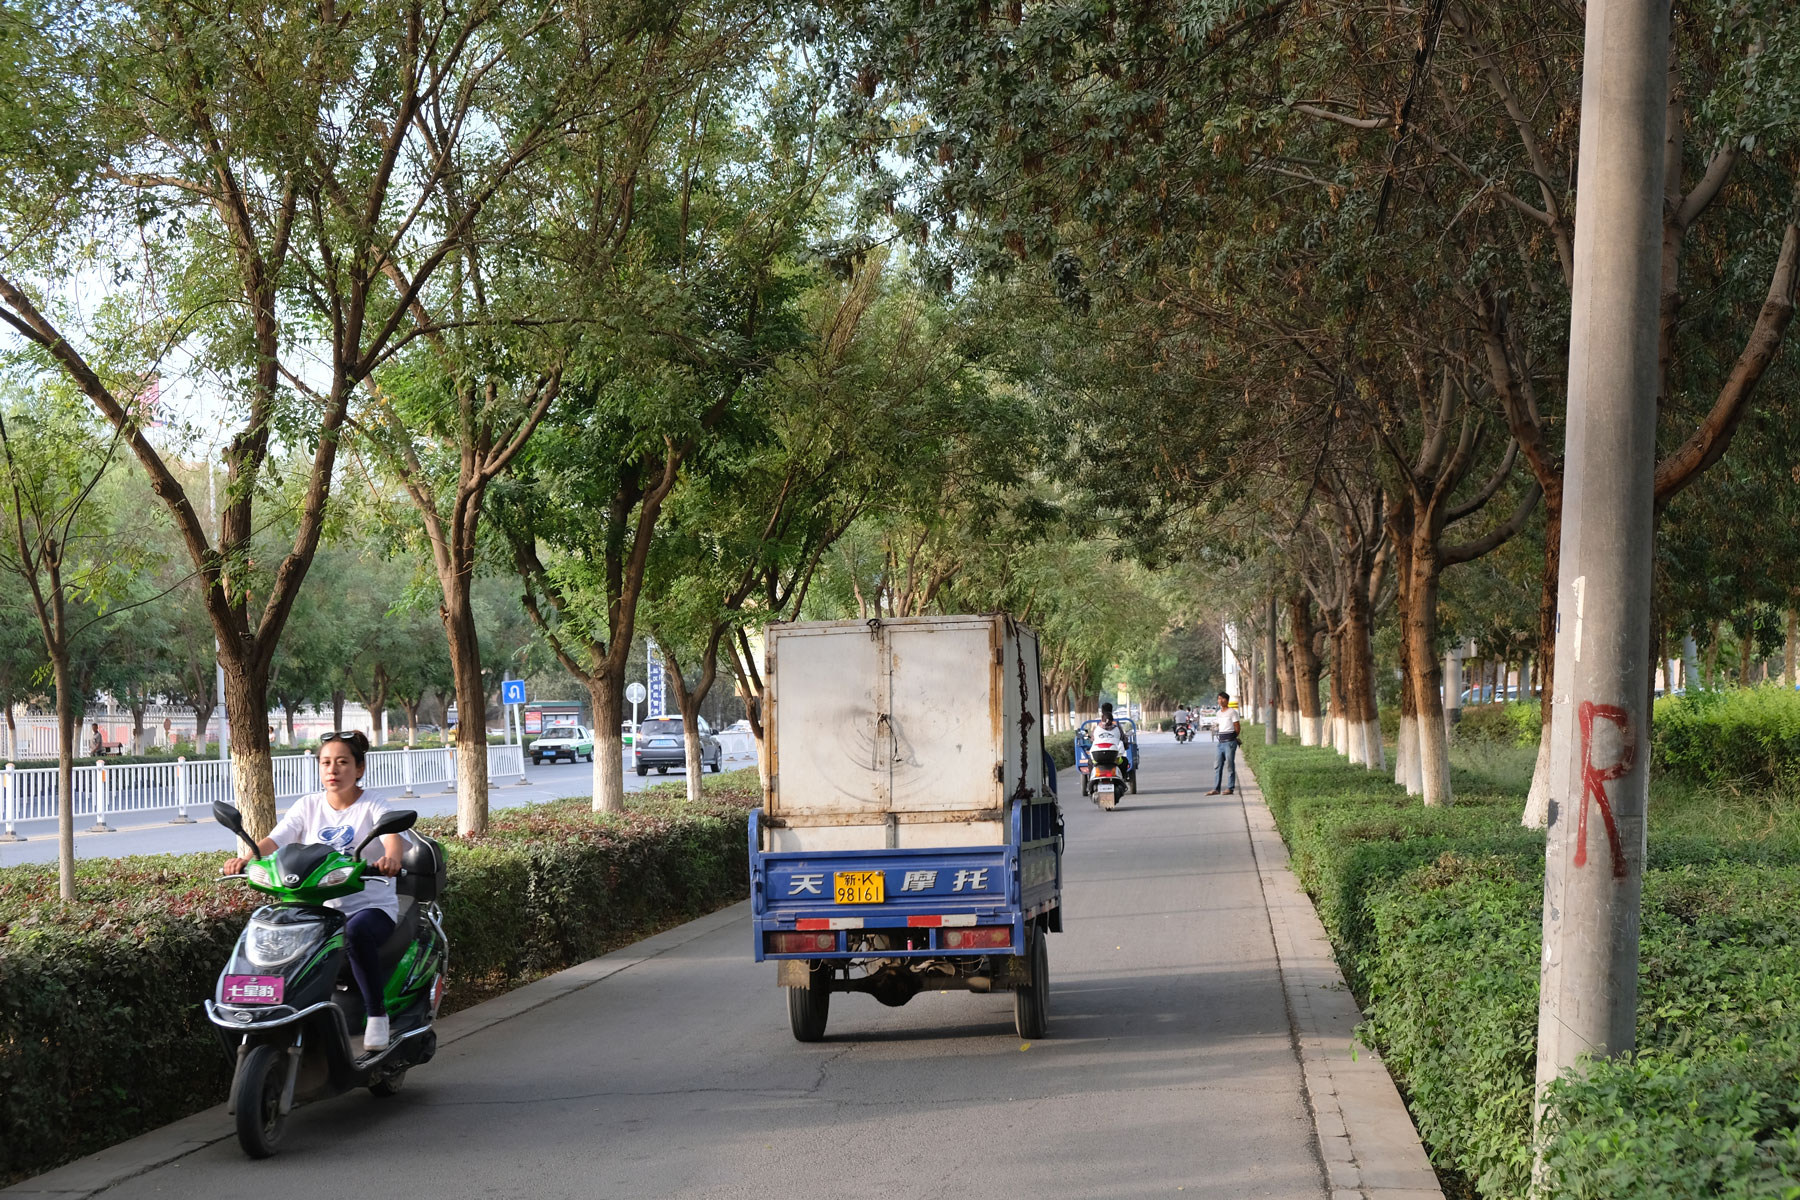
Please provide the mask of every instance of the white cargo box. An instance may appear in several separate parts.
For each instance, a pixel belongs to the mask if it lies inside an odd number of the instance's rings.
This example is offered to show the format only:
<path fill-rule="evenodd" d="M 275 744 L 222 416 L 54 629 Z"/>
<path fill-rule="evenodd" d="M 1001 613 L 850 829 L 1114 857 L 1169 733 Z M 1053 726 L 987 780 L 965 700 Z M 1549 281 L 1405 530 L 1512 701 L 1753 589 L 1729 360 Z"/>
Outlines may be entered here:
<path fill-rule="evenodd" d="M 775 624 L 765 632 L 771 777 L 765 803 L 764 850 L 791 851 L 946 847 L 1005 843 L 1010 826 L 1009 803 L 1044 793 L 1039 662 L 1034 632 L 1003 614 Z"/>

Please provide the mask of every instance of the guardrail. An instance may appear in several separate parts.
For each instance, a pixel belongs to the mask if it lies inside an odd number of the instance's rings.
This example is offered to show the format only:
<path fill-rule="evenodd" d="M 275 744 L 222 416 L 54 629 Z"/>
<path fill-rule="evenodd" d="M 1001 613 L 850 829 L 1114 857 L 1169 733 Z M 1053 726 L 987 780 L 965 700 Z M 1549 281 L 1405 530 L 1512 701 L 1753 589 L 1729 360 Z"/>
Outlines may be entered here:
<path fill-rule="evenodd" d="M 209 808 L 215 800 L 235 800 L 230 761 L 212 759 L 190 760 L 182 758 L 169 763 L 111 764 L 102 759 L 73 769 L 73 815 L 78 818 L 93 817 L 92 831 L 108 830 L 107 818 L 119 814 L 174 810 L 176 823 L 189 820 L 189 807 Z M 418 786 L 455 786 L 455 748 L 369 752 L 363 783 L 369 789 L 404 787 L 403 795 L 416 795 Z M 56 818 L 58 810 L 58 768 L 19 769 L 8 763 L 0 773 L 0 815 L 4 837 L 16 837 L 17 822 Z M 319 789 L 317 758 L 309 753 L 274 757 L 274 781 L 277 801 L 290 800 Z M 489 777 L 523 776 L 523 749 L 517 745 L 488 746 Z"/>

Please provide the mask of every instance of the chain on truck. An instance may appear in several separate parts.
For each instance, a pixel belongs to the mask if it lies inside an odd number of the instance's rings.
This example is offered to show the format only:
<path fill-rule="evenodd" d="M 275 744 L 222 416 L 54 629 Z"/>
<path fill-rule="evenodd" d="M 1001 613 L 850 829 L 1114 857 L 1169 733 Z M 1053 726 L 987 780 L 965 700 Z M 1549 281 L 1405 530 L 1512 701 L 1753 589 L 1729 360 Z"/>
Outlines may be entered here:
<path fill-rule="evenodd" d="M 1048 934 L 1061 929 L 1063 823 L 1042 746 L 1042 695 L 1037 642 L 1032 630 L 1003 614 L 775 624 L 767 632 L 769 782 L 764 805 L 751 816 L 750 855 L 755 958 L 775 961 L 795 1038 L 813 1042 L 823 1037 L 833 993 L 862 992 L 889 1006 L 901 1006 L 924 989 L 1012 992 L 1019 1036 L 1041 1038 L 1047 1030 Z"/>

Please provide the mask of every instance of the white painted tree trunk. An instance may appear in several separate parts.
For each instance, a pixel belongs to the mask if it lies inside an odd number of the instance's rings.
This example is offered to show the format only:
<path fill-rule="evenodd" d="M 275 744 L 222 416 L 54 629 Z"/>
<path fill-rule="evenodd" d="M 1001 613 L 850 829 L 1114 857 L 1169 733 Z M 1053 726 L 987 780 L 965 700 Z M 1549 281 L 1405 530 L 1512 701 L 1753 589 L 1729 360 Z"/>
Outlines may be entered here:
<path fill-rule="evenodd" d="M 1546 729 L 1541 740 L 1525 809 L 1521 819 L 1522 826 L 1534 829 L 1543 829 L 1547 827 L 1548 804 L 1550 792 L 1551 740 Z"/>
<path fill-rule="evenodd" d="M 1394 775 L 1394 783 L 1407 789 L 1409 794 L 1415 794 L 1409 783 L 1411 769 L 1417 753 L 1417 721 L 1415 717 L 1402 713 L 1398 730 Z"/>
<path fill-rule="evenodd" d="M 704 770 L 701 741 L 696 720 L 684 720 L 686 791 L 688 801 L 697 803 L 701 800 L 702 786 L 701 776 Z"/>
<path fill-rule="evenodd" d="M 1364 765 L 1375 771 L 1387 771 L 1387 765 L 1383 740 L 1378 719 L 1372 719 L 1361 723 L 1361 738 Z"/>

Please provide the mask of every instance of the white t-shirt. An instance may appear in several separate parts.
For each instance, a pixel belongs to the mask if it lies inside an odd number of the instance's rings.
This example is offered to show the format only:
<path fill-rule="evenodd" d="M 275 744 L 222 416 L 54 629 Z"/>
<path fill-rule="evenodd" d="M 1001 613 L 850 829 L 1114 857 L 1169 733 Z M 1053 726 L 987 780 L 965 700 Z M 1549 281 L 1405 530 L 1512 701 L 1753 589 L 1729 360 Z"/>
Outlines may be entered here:
<path fill-rule="evenodd" d="M 344 810 L 333 809 L 324 793 L 313 793 L 298 799 L 268 835 L 278 846 L 293 843 L 325 843 L 348 856 L 390 810 L 385 804 L 366 795 Z M 398 919 L 398 902 L 393 879 L 370 870 L 363 877 L 363 891 L 326 901 L 326 905 L 348 914 L 367 908 L 378 908 Z M 377 862 L 385 850 L 379 838 L 364 848 L 362 858 L 369 862 Z"/>
<path fill-rule="evenodd" d="M 1238 733 L 1240 721 L 1239 712 L 1234 708 L 1223 708 L 1214 719 L 1214 724 L 1220 739 L 1234 736 Z"/>

